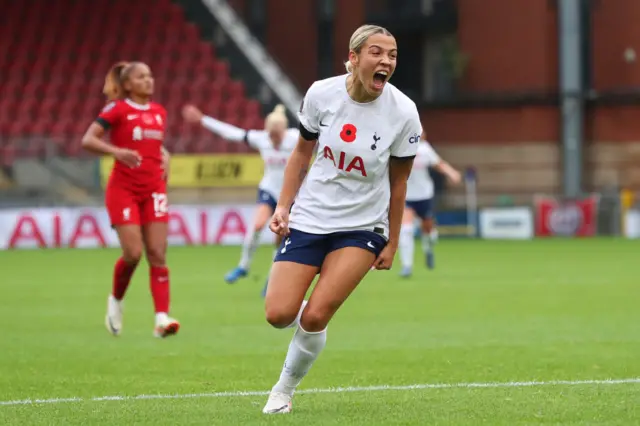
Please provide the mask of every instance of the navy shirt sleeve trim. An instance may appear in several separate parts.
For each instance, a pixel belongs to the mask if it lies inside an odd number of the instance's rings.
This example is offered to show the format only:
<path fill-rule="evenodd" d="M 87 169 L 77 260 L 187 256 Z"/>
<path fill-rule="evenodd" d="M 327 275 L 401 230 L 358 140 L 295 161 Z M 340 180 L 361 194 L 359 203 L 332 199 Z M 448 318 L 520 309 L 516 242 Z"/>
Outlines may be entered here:
<path fill-rule="evenodd" d="M 417 156 L 413 155 L 410 155 L 412 156 L 406 156 L 400 157 L 396 156 L 392 156 L 389 158 L 396 160 L 410 160 L 415 158 Z"/>
<path fill-rule="evenodd" d="M 301 124 L 299 126 L 299 131 L 301 136 L 307 141 L 314 141 L 318 139 L 319 135 L 319 133 L 315 133 L 310 131 L 307 129 Z"/>
<path fill-rule="evenodd" d="M 95 121 L 99 124 L 106 130 L 108 130 L 111 126 L 109 122 L 105 119 L 101 117 L 98 117 Z"/>

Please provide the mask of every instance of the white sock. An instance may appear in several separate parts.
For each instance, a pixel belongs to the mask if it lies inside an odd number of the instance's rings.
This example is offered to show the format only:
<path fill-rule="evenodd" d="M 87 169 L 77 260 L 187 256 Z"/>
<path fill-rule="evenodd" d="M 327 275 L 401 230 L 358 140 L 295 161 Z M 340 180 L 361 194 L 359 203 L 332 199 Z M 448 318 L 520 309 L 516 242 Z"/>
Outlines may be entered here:
<path fill-rule="evenodd" d="M 249 269 L 253 256 L 258 245 L 261 232 L 255 232 L 255 230 L 250 230 L 246 234 L 242 249 L 241 259 L 239 263 L 239 267 L 245 270 Z"/>
<path fill-rule="evenodd" d="M 273 392 L 279 392 L 292 395 L 299 384 L 307 373 L 318 356 L 326 344 L 326 329 L 319 332 L 306 332 L 298 325 L 290 344 L 282 371 L 279 379 L 272 389 Z"/>
<path fill-rule="evenodd" d="M 168 320 L 168 316 L 167 313 L 163 312 L 159 312 L 155 314 L 155 318 L 156 324 L 158 324 L 160 323 Z"/>
<path fill-rule="evenodd" d="M 302 313 L 308 302 L 307 300 L 303 300 L 301 307 L 297 315 L 295 320 L 289 325 L 285 328 L 292 328 L 299 325 L 299 321 L 300 321 L 302 314 Z"/>
<path fill-rule="evenodd" d="M 432 251 L 432 247 L 433 243 L 431 234 L 423 233 L 421 237 L 422 245 L 423 252 L 426 254 Z"/>
<path fill-rule="evenodd" d="M 412 267 L 414 259 L 414 224 L 402 224 L 401 226 L 399 244 L 401 262 L 403 267 L 408 268 Z"/>

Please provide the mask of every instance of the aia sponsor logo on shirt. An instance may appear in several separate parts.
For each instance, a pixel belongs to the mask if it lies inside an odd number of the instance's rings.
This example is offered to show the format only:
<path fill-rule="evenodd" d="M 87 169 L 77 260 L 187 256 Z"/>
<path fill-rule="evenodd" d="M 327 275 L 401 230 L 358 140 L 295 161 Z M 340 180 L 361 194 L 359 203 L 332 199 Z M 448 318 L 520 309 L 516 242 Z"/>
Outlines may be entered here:
<path fill-rule="evenodd" d="M 267 165 L 272 166 L 282 166 L 282 167 L 286 166 L 286 165 L 288 159 L 286 158 L 272 157 L 268 157 L 264 160 Z"/>
<path fill-rule="evenodd" d="M 334 155 L 334 153 L 329 146 L 325 146 L 323 150 L 323 156 L 324 158 L 332 161 L 335 167 L 348 173 L 354 172 L 359 174 L 363 177 L 367 177 L 367 173 L 363 159 L 359 156 L 349 156 L 341 151 L 337 151 Z"/>

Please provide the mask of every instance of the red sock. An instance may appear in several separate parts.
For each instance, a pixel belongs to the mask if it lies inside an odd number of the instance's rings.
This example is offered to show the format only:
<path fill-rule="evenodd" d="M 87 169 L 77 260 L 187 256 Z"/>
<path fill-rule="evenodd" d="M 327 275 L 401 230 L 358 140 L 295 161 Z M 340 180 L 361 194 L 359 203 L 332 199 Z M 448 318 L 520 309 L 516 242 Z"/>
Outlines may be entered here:
<path fill-rule="evenodd" d="M 170 291 L 169 282 L 169 271 L 167 267 L 150 266 L 150 286 L 155 308 L 155 312 L 158 313 L 162 312 L 167 313 L 169 312 Z"/>
<path fill-rule="evenodd" d="M 132 276 L 138 264 L 132 264 L 125 262 L 122 257 L 117 260 L 114 268 L 113 279 L 112 294 L 115 299 L 119 300 L 123 299 L 130 282 Z"/>

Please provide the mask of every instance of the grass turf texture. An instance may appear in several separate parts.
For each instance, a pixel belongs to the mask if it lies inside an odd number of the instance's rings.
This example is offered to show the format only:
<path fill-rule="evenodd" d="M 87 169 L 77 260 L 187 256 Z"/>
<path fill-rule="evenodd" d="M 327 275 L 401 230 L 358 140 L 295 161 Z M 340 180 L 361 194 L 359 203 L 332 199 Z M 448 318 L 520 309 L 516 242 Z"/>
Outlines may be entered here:
<path fill-rule="evenodd" d="M 147 399 L 92 401 L 92 397 L 161 394 L 179 395 L 232 391 L 267 391 L 277 379 L 293 331 L 271 329 L 263 319 L 263 301 L 259 296 L 273 249 L 264 246 L 258 252 L 251 276 L 229 287 L 222 275 L 237 263 L 238 247 L 208 247 L 200 248 L 169 248 L 172 286 L 172 312 L 183 324 L 178 336 L 162 341 L 152 337 L 153 316 L 146 263 L 141 265 L 127 294 L 123 335 L 115 339 L 104 330 L 103 320 L 115 250 L 60 250 L 0 252 L 3 335 L 0 356 L 0 401 L 80 397 L 83 401 L 36 404 L 0 405 L 0 425 L 164 425 L 305 424 L 309 425 L 470 424 L 505 425 L 538 424 L 640 424 L 640 384 L 586 384 L 516 387 L 454 388 L 297 394 L 292 415 L 268 417 L 260 413 L 266 396 L 208 396 L 179 399 Z M 398 279 L 399 260 L 391 272 L 372 271 L 329 325 L 327 347 L 299 389 L 359 386 L 528 381 L 624 379 L 640 377 L 640 286 L 637 272 L 638 246 L 634 241 L 594 239 L 590 240 L 539 240 L 531 242 L 441 241 L 436 248 L 438 269 L 427 272 L 418 256 L 413 279 Z"/>

